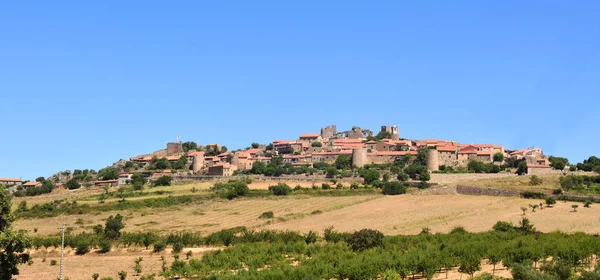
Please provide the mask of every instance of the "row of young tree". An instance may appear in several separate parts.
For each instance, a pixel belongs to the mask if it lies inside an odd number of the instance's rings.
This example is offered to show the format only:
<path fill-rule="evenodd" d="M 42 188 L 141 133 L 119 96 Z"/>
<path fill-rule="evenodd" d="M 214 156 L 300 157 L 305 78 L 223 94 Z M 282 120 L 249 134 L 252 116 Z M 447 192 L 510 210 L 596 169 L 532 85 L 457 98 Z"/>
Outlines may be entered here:
<path fill-rule="evenodd" d="M 239 243 L 224 250 L 205 254 L 201 259 L 179 260 L 174 262 L 166 274 L 170 277 L 176 277 L 207 279 L 216 276 L 221 279 L 413 279 L 417 276 L 431 280 L 435 274 L 457 270 L 461 273 L 473 277 L 481 268 L 482 260 L 493 266 L 492 275 L 501 265 L 510 269 L 515 279 L 598 279 L 600 273 L 591 267 L 600 251 L 600 241 L 597 237 L 580 233 L 573 234 L 536 232 L 534 227 L 525 219 L 517 226 L 504 222 L 499 222 L 492 231 L 484 233 L 469 233 L 463 228 L 458 227 L 447 234 L 430 234 L 426 228 L 417 236 L 384 236 L 380 232 L 367 229 L 352 233 L 342 233 L 326 228 L 322 238 L 311 232 L 305 235 L 293 235 L 287 232 L 288 238 L 276 241 L 258 238 L 253 242 Z"/>

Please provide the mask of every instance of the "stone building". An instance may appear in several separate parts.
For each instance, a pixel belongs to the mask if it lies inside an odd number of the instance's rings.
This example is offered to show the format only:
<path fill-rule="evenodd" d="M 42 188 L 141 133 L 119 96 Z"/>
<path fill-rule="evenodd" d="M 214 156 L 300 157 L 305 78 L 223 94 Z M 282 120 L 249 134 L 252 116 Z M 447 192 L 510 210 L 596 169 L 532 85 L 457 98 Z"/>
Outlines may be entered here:
<path fill-rule="evenodd" d="M 7 185 L 7 186 L 14 185 L 18 185 L 16 186 L 22 185 L 22 180 L 19 178 L 0 178 L 0 184 Z"/>
<path fill-rule="evenodd" d="M 167 156 L 175 155 L 180 154 L 184 152 L 183 147 L 181 142 L 170 142 L 172 143 L 167 143 Z"/>
<path fill-rule="evenodd" d="M 390 133 L 390 138 L 393 140 L 398 140 L 400 139 L 399 135 L 399 131 L 397 126 L 395 125 L 391 125 L 393 126 L 382 126 L 381 129 L 382 132 L 386 132 Z"/>
<path fill-rule="evenodd" d="M 337 134 L 336 125 L 332 125 L 322 128 L 321 129 L 321 138 L 326 140 L 332 138 Z"/>

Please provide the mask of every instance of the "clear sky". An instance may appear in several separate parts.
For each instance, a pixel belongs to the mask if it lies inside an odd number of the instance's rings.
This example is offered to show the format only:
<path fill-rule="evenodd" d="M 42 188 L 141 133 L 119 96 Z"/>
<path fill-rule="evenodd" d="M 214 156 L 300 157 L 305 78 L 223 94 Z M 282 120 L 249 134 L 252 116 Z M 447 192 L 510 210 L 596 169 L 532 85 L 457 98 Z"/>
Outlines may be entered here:
<path fill-rule="evenodd" d="M 335 123 L 341 131 L 356 125 L 376 131 L 382 125 L 399 125 L 401 137 L 412 139 L 435 138 L 462 142 L 501 144 L 510 149 L 539 146 L 548 154 L 564 156 L 576 163 L 591 155 L 600 155 L 600 109 L 600 1 L 455 1 L 74 1 L 2 1 L 0 12 L 0 177 L 22 177 L 29 180 L 67 169 L 103 168 L 119 159 L 160 149 L 179 135 L 182 141 L 195 141 L 200 144 L 219 142 L 233 149 L 248 146 L 252 141 L 267 143 L 274 139 L 296 139 L 300 133 L 318 133 L 321 127 Z"/>

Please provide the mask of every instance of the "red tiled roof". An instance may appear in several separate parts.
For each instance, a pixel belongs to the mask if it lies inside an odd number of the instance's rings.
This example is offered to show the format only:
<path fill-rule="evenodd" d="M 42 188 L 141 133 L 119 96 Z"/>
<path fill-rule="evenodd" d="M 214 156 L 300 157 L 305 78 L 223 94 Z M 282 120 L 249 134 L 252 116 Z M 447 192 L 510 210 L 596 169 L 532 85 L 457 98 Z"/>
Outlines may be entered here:
<path fill-rule="evenodd" d="M 333 142 L 334 144 L 341 143 L 362 143 L 362 140 L 360 139 L 334 139 Z"/>
<path fill-rule="evenodd" d="M 314 156 L 317 155 L 321 155 L 325 156 L 330 155 L 335 155 L 348 154 L 352 154 L 352 150 L 340 150 L 342 151 L 334 152 L 329 152 L 315 153 L 311 154 Z"/>
<path fill-rule="evenodd" d="M 491 144 L 473 144 L 473 146 L 480 148 L 492 148 L 495 146 Z"/>
<path fill-rule="evenodd" d="M 225 157 L 229 155 L 231 153 L 229 152 L 226 152 L 222 153 L 216 156 L 221 157 Z"/>
<path fill-rule="evenodd" d="M 477 155 L 490 155 L 490 157 L 493 153 L 493 151 L 477 151 Z"/>
<path fill-rule="evenodd" d="M 25 186 L 32 186 L 41 185 L 42 183 L 35 181 L 33 182 L 28 182 L 22 185 Z"/>
<path fill-rule="evenodd" d="M 194 152 L 188 152 L 187 155 L 190 156 L 203 156 L 204 154 L 205 153 L 201 151 L 198 151 Z"/>
<path fill-rule="evenodd" d="M 122 174 L 120 174 L 119 177 L 128 177 L 132 174 L 124 173 Z"/>
<path fill-rule="evenodd" d="M 261 148 L 252 148 L 254 149 L 249 149 L 243 152 L 246 152 L 244 153 L 254 154 L 262 152 L 264 150 Z"/>
<path fill-rule="evenodd" d="M 375 152 L 369 153 L 366 155 L 371 156 L 400 156 L 408 154 L 413 155 L 417 155 L 418 153 L 414 151 L 379 151 Z"/>
<path fill-rule="evenodd" d="M 0 178 L 0 182 L 21 182 L 23 181 L 19 178 Z"/>
<path fill-rule="evenodd" d="M 316 138 L 320 137 L 320 134 L 302 134 L 301 133 L 300 138 Z"/>
<path fill-rule="evenodd" d="M 371 140 L 365 143 L 366 144 L 376 144 L 377 142 L 378 141 Z"/>
<path fill-rule="evenodd" d="M 179 160 L 180 156 L 167 156 L 166 159 L 170 161 Z"/>
<path fill-rule="evenodd" d="M 477 154 L 477 151 L 473 150 L 462 150 L 457 153 L 459 154 Z"/>
<path fill-rule="evenodd" d="M 437 148 L 436 149 L 441 152 L 456 152 L 456 146 L 437 146 Z"/>

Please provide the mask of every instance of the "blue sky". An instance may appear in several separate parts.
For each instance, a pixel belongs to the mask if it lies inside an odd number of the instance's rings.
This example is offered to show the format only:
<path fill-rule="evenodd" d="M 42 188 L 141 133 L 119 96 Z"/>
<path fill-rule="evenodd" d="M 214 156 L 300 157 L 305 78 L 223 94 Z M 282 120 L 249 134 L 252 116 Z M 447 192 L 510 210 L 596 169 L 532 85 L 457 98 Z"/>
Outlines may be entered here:
<path fill-rule="evenodd" d="M 294 139 L 301 133 L 319 132 L 320 127 L 335 123 L 341 131 L 355 125 L 376 130 L 382 125 L 398 124 L 402 137 L 413 139 L 435 138 L 470 143 L 495 143 L 511 148 L 539 146 L 548 154 L 567 156 L 573 163 L 599 153 L 600 49 L 599 1 L 427 1 L 171 1 L 5 1 L 0 4 L 0 126 L 0 177 L 22 177 L 29 180 L 67 169 L 102 168 L 119 159 L 160 149 L 179 135 L 183 141 L 218 142 L 232 148 L 242 148 L 254 141 L 266 143 L 274 139 Z"/>

